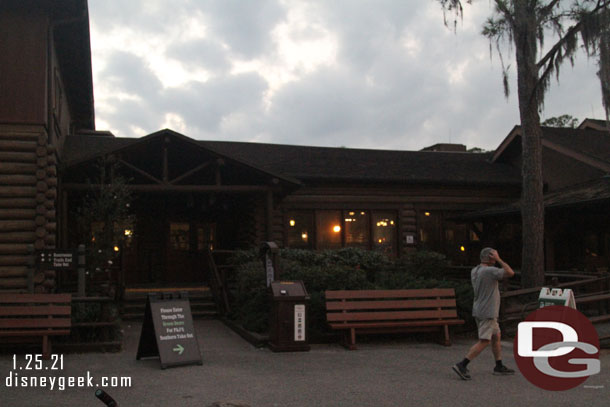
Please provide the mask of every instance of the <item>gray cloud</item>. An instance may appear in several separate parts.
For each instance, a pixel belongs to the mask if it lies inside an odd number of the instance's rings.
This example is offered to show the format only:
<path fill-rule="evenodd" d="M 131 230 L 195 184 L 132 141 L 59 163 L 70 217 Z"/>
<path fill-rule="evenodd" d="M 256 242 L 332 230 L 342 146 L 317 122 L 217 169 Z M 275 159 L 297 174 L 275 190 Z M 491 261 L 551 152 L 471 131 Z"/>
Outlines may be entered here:
<path fill-rule="evenodd" d="M 276 61 L 279 54 L 271 34 L 278 23 L 287 22 L 291 2 L 285 8 L 276 1 L 147 1 L 89 0 L 92 25 L 105 32 L 121 27 L 145 34 L 164 34 L 196 17 L 205 30 L 205 38 L 167 39 L 162 45 L 166 57 L 188 69 L 204 69 L 212 74 L 203 82 L 189 80 L 176 87 L 165 87 L 145 58 L 123 50 L 94 54 L 105 66 L 95 77 L 96 89 L 109 90 L 111 94 L 96 94 L 96 100 L 102 100 L 95 114 L 119 136 L 134 136 L 134 126 L 153 133 L 165 123 L 166 114 L 172 113 L 183 119 L 191 137 L 335 146 L 402 149 L 417 149 L 439 142 L 454 142 L 491 149 L 495 148 L 518 121 L 518 111 L 514 94 L 507 102 L 502 92 L 500 67 L 496 56 L 490 61 L 487 41 L 479 35 L 481 22 L 490 12 L 485 4 L 466 8 L 465 13 L 478 17 L 472 28 L 467 19 L 455 34 L 444 26 L 442 12 L 436 2 L 372 1 L 337 0 L 296 3 L 308 7 L 304 15 L 313 23 L 290 28 L 293 41 L 318 39 L 323 29 L 336 39 L 336 63 L 323 65 L 312 71 L 294 70 L 298 76 L 278 89 L 269 97 L 270 86 L 259 72 L 231 74 L 232 63 L 236 58 L 244 60 Z M 568 113 L 580 118 L 602 114 L 595 62 L 580 56 L 574 69 L 564 66 L 560 86 L 553 84 L 547 98 L 544 117 Z M 118 97 L 123 93 L 139 97 L 135 99 Z M 515 77 L 511 77 L 513 93 L 516 93 Z M 509 64 L 512 57 L 508 51 L 504 57 Z"/>
<path fill-rule="evenodd" d="M 217 73 L 221 73 L 231 67 L 228 58 L 227 52 L 220 44 L 204 39 L 196 39 L 169 45 L 169 49 L 166 53 L 168 57 L 178 61 L 189 67 L 202 68 Z"/>
<path fill-rule="evenodd" d="M 141 58 L 131 53 L 120 51 L 115 51 L 108 57 L 106 67 L 100 74 L 104 79 L 104 84 L 109 87 L 115 92 L 123 92 L 138 96 L 147 99 L 156 97 L 162 86 L 161 82 Z"/>
<path fill-rule="evenodd" d="M 166 110 L 178 113 L 192 126 L 208 132 L 217 132 L 224 117 L 236 112 L 246 112 L 252 115 L 262 114 L 262 95 L 267 87 L 266 83 L 259 75 L 252 73 L 216 78 L 205 83 L 191 82 L 179 88 L 167 89 L 161 96 L 163 100 L 163 105 Z"/>
<path fill-rule="evenodd" d="M 277 0 L 244 1 L 240 0 L 212 0 L 210 1 L 197 1 L 193 3 L 206 17 L 206 21 L 216 36 L 220 38 L 228 44 L 232 52 L 251 58 L 257 56 L 263 52 L 268 51 L 271 39 L 270 35 L 273 28 L 282 18 L 285 14 L 285 10 L 281 6 Z"/>

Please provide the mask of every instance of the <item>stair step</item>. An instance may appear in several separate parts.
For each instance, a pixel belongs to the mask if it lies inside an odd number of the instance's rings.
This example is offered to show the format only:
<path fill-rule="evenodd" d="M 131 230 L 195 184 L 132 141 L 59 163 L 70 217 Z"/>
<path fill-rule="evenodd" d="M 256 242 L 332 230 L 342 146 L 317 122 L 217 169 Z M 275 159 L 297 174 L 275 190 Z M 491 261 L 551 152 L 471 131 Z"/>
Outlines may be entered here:
<path fill-rule="evenodd" d="M 179 287 L 171 288 L 154 288 L 131 289 L 127 289 L 124 294 L 121 304 L 121 318 L 124 320 L 143 320 L 147 299 L 149 293 L 158 293 L 162 294 L 183 292 L 187 292 L 191 310 L 191 314 L 194 319 L 203 319 L 214 318 L 219 315 L 217 306 L 211 291 L 208 287 L 187 287 L 183 288 Z"/>
<path fill-rule="evenodd" d="M 124 295 L 123 299 L 121 300 L 124 302 L 146 302 L 147 298 L 147 295 L 131 296 L 133 295 Z M 214 298 L 211 293 L 210 294 L 200 295 L 201 294 L 193 295 L 189 295 L 188 298 L 190 302 L 201 300 L 206 301 L 204 300 L 213 301 Z"/>

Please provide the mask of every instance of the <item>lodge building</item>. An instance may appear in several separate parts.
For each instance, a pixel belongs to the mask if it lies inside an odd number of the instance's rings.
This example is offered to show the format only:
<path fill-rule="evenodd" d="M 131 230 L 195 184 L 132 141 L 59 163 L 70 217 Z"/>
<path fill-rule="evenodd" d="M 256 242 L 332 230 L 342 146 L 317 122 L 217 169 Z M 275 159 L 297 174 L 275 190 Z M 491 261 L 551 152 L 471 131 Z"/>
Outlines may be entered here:
<path fill-rule="evenodd" d="M 55 291 L 55 274 L 28 275 L 33 250 L 87 244 L 77 232 L 78 226 L 90 227 L 92 239 L 96 225 L 78 225 L 77 209 L 86 194 L 103 186 L 99 179 L 100 166 L 125 181 L 134 198 L 130 205 L 133 222 L 122 226 L 128 242 L 120 248 L 122 278 L 126 286 L 201 283 L 207 251 L 256 247 L 265 241 L 275 241 L 279 246 L 315 250 L 358 247 L 398 257 L 419 249 L 441 251 L 456 265 L 475 264 L 482 245 L 496 245 L 513 265 L 520 263 L 520 129 L 516 126 L 492 153 L 469 153 L 463 145 L 439 144 L 417 151 L 393 151 L 202 140 L 196 140 L 166 128 L 142 138 L 123 138 L 95 128 L 88 13 L 86 0 L 2 1 L 0 17 L 0 166 L 0 291 Z M 605 121 L 586 119 L 578 129 L 544 128 L 543 155 L 546 218 L 546 264 L 548 269 L 607 268 L 610 250 L 610 133 Z"/>

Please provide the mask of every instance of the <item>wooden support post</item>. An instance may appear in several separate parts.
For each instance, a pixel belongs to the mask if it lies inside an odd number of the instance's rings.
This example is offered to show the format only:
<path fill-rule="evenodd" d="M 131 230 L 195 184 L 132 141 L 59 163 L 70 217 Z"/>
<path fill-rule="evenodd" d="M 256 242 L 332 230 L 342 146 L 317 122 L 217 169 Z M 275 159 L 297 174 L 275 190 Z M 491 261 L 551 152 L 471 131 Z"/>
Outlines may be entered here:
<path fill-rule="evenodd" d="M 266 194 L 266 241 L 273 241 L 273 192 L 269 189 Z"/>
<path fill-rule="evenodd" d="M 163 164 L 162 171 L 162 179 L 164 183 L 168 183 L 169 182 L 168 161 L 168 150 L 169 138 L 165 137 L 163 145 L 163 159 L 162 166 Z"/>
<path fill-rule="evenodd" d="M 85 282 L 85 246 L 81 243 L 78 247 L 78 263 L 77 267 L 78 279 L 78 297 L 86 297 Z"/>

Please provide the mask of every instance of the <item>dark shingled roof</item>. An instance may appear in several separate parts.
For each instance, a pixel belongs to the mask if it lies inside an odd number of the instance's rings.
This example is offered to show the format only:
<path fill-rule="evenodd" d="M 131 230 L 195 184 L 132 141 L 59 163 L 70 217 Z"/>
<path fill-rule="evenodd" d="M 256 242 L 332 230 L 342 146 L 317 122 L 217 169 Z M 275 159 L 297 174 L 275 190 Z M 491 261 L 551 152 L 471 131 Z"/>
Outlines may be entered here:
<path fill-rule="evenodd" d="M 62 158 L 62 162 L 67 165 L 71 165 L 78 162 L 93 158 L 137 142 L 140 139 L 132 138 L 122 138 L 106 135 L 100 136 L 86 134 L 88 135 L 67 136 L 63 147 Z"/>
<path fill-rule="evenodd" d="M 604 162 L 610 163 L 610 133 L 590 128 L 564 128 L 542 127 L 542 142 L 547 145 L 552 144 L 562 148 L 571 150 L 574 153 L 586 157 Z M 512 154 L 521 150 L 521 141 L 520 143 L 521 130 L 520 126 L 515 126 L 513 129 L 496 150 L 492 159 L 495 163 L 503 161 L 502 157 L 505 156 L 507 151 L 512 151 Z"/>
<path fill-rule="evenodd" d="M 237 142 L 200 141 L 201 144 L 219 152 L 255 164 L 261 168 L 303 180 L 324 180 L 377 182 L 467 184 L 511 184 L 520 185 L 520 175 L 518 170 L 504 164 L 493 164 L 489 162 L 490 155 L 469 153 L 405 151 L 319 147 Z"/>
<path fill-rule="evenodd" d="M 607 132 L 588 129 L 555 128 L 549 127 L 543 127 L 543 138 L 549 141 L 598 159 L 610 162 L 610 137 Z"/>
<path fill-rule="evenodd" d="M 310 180 L 362 182 L 418 183 L 482 185 L 520 185 L 520 171 L 506 164 L 489 162 L 490 154 L 382 150 L 318 147 L 242 142 L 208 141 L 197 141 L 198 144 L 213 151 L 272 173 L 279 174 L 301 180 Z M 67 138 L 64 148 L 63 161 L 69 165 L 101 155 L 137 142 L 139 139 L 102 136 L 72 136 Z"/>
<path fill-rule="evenodd" d="M 592 128 L 598 130 L 606 131 L 610 130 L 610 122 L 603 120 L 587 118 L 587 119 L 583 120 L 583 122 L 577 127 L 580 129 Z"/>
<path fill-rule="evenodd" d="M 594 204 L 602 202 L 610 203 L 610 176 L 606 175 L 604 177 L 573 186 L 568 187 L 549 193 L 544 196 L 544 205 L 545 209 L 563 208 L 577 205 L 590 204 Z M 478 219 L 500 215 L 517 214 L 520 212 L 521 204 L 519 200 L 511 203 L 479 211 L 473 212 L 460 216 L 461 219 Z"/>

